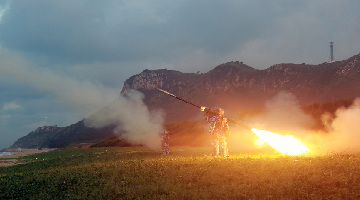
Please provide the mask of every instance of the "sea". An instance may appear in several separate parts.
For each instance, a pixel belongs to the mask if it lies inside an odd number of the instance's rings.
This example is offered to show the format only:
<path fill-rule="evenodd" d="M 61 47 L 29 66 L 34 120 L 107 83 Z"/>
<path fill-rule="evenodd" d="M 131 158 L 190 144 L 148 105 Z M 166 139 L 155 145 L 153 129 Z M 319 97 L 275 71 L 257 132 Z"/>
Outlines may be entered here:
<path fill-rule="evenodd" d="M 14 154 L 14 152 L 0 152 L 0 156 L 2 156 Z"/>

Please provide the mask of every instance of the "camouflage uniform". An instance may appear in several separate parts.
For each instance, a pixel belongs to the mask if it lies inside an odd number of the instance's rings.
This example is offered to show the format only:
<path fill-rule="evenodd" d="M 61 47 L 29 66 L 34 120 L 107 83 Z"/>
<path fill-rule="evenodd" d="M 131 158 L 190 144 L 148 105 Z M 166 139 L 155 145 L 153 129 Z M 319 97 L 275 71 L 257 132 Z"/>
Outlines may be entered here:
<path fill-rule="evenodd" d="M 205 111 L 205 115 L 207 120 L 210 124 L 209 135 L 210 133 L 211 139 L 211 144 L 213 152 L 213 156 L 217 156 L 219 155 L 223 157 L 227 157 L 228 155 L 228 151 L 226 138 L 230 135 L 229 126 L 227 120 L 228 119 L 223 116 L 223 110 L 221 109 L 216 109 L 215 113 L 219 113 L 217 115 L 213 115 L 212 113 Z"/>
<path fill-rule="evenodd" d="M 170 136 L 168 131 L 166 129 L 164 132 L 160 134 L 161 138 L 161 144 L 163 152 L 163 155 L 168 155 L 170 153 L 169 146 L 169 136 Z"/>

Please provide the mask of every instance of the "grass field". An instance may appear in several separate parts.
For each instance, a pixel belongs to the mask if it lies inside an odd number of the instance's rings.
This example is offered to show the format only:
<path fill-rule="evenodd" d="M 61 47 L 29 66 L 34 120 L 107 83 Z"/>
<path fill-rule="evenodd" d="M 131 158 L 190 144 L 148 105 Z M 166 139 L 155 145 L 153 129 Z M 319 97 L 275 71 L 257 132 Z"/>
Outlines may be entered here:
<path fill-rule="evenodd" d="M 162 156 L 160 151 L 154 151 L 140 147 L 128 147 L 126 148 L 104 148 L 80 149 L 70 148 L 22 157 L 27 164 L 18 165 L 0 168 L 0 199 L 360 199 L 360 155 L 333 155 L 312 157 L 298 156 L 287 156 L 250 152 L 230 152 L 231 156 L 227 158 L 212 158 L 208 148 L 199 148 L 181 147 L 173 148 L 170 156 Z"/>

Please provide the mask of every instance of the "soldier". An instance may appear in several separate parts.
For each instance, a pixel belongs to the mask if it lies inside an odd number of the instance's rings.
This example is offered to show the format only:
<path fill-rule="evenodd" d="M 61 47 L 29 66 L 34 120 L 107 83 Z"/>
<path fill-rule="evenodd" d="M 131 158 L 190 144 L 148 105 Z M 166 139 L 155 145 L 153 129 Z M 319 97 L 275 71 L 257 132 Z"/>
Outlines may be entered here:
<path fill-rule="evenodd" d="M 209 131 L 211 138 L 211 144 L 213 152 L 213 156 L 215 157 L 219 155 L 223 157 L 228 157 L 228 151 L 226 138 L 230 135 L 229 126 L 227 120 L 228 119 L 224 117 L 224 110 L 220 108 L 215 109 L 213 113 L 209 110 L 211 109 L 205 108 L 204 113 L 206 120 L 210 123 L 210 127 Z"/>
<path fill-rule="evenodd" d="M 168 131 L 166 129 L 164 132 L 160 133 L 161 139 L 161 144 L 163 152 L 163 155 L 168 155 L 170 153 L 169 146 L 169 136 L 170 136 Z"/>

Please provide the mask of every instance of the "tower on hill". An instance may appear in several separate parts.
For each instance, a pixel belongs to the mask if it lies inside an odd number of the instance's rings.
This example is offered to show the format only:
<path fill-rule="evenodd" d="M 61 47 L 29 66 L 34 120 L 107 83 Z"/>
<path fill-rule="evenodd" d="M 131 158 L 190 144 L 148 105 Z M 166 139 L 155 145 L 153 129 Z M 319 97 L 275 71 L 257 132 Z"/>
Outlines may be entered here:
<path fill-rule="evenodd" d="M 334 62 L 333 49 L 333 43 L 331 40 L 330 45 L 330 58 L 329 62 Z"/>

